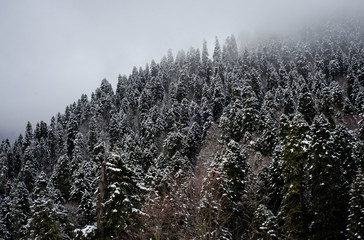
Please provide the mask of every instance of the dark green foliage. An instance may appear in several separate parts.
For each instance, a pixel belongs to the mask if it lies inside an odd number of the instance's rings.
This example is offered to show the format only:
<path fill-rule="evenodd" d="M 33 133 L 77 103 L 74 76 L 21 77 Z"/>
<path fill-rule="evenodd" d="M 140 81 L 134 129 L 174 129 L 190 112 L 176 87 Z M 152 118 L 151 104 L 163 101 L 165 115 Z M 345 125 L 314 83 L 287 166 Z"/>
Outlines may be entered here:
<path fill-rule="evenodd" d="M 212 113 L 215 121 L 217 121 L 220 117 L 223 112 L 225 105 L 225 97 L 222 86 L 222 80 L 218 75 L 218 77 L 213 79 L 212 84 L 213 84 L 212 89 Z"/>
<path fill-rule="evenodd" d="M 232 140 L 225 145 L 221 153 L 217 158 L 212 165 L 213 169 L 218 175 L 217 181 L 221 188 L 224 198 L 222 210 L 231 214 L 225 226 L 232 232 L 234 232 L 235 238 L 246 230 L 248 221 L 251 211 L 246 201 L 247 197 L 247 178 L 251 172 L 250 166 L 248 164 L 246 154 L 237 142 Z"/>
<path fill-rule="evenodd" d="M 86 190 L 85 189 L 81 199 L 80 204 L 78 208 L 77 213 L 79 217 L 78 221 L 81 226 L 83 226 L 94 223 L 96 218 L 96 205 L 94 200 L 93 199 L 91 194 Z"/>
<path fill-rule="evenodd" d="M 64 239 L 65 236 L 62 232 L 61 226 L 58 220 L 56 210 L 54 207 L 54 204 L 52 200 L 44 196 L 39 198 L 33 201 L 32 207 L 31 218 L 29 219 L 28 236 L 31 239 L 42 239 L 46 240 L 51 239 Z"/>
<path fill-rule="evenodd" d="M 0 233 L 3 238 L 7 240 L 8 239 L 12 239 L 12 233 L 10 230 L 13 223 L 12 214 L 12 208 L 11 204 L 12 202 L 10 196 L 8 196 L 6 197 L 1 199 L 0 210 Z"/>
<path fill-rule="evenodd" d="M 164 142 L 164 147 L 166 151 L 166 156 L 168 157 L 172 157 L 177 151 L 182 152 L 183 152 L 186 147 L 186 143 L 185 136 L 178 131 L 176 132 L 172 132 L 169 134 Z"/>
<path fill-rule="evenodd" d="M 346 222 L 348 202 L 347 201 L 347 188 L 345 188 L 345 181 L 344 170 L 341 161 L 340 151 L 336 150 L 335 140 L 333 138 L 334 133 L 332 130 L 328 121 L 323 115 L 319 115 L 315 120 L 312 126 L 312 147 L 310 148 L 309 165 L 310 182 L 311 204 L 311 209 L 313 216 L 313 221 L 310 227 L 311 239 L 321 239 L 325 238 L 332 239 L 344 239 L 346 226 L 342 223 Z"/>
<path fill-rule="evenodd" d="M 224 138 L 228 139 L 230 138 L 236 140 L 234 141 L 238 141 L 242 139 L 244 134 L 243 127 L 243 122 L 242 103 L 240 100 L 236 100 L 228 106 L 226 107 L 224 112 L 221 118 L 220 119 L 220 126 L 223 131 L 224 137 Z"/>
<path fill-rule="evenodd" d="M 315 105 L 313 101 L 312 95 L 309 91 L 306 85 L 305 84 L 302 88 L 300 93 L 297 107 L 297 111 L 301 113 L 306 121 L 307 121 L 307 123 L 311 124 L 316 114 Z"/>
<path fill-rule="evenodd" d="M 23 147 L 23 151 L 28 147 L 30 146 L 33 140 L 33 131 L 32 126 L 30 122 L 28 122 L 26 126 L 25 139 L 24 137 Z"/>
<path fill-rule="evenodd" d="M 26 226 L 28 220 L 28 216 L 30 216 L 30 212 L 31 210 L 29 200 L 29 193 L 25 186 L 25 184 L 21 181 L 19 181 L 10 194 L 11 198 L 11 206 L 10 211 L 8 217 L 9 222 L 10 220 L 10 225 L 8 228 L 9 231 L 13 233 L 14 239 L 21 239 L 25 237 L 27 232 Z"/>
<path fill-rule="evenodd" d="M 257 240 L 274 240 L 279 239 L 278 233 L 278 229 L 277 218 L 265 205 L 259 205 L 255 212 L 254 213 L 252 221 L 252 239 Z"/>
<path fill-rule="evenodd" d="M 29 192 L 31 192 L 34 186 L 35 181 L 37 172 L 38 170 L 37 164 L 35 162 L 34 158 L 33 151 L 30 146 L 25 150 L 24 157 L 24 164 L 22 169 L 20 173 L 20 178 L 25 184 Z"/>
<path fill-rule="evenodd" d="M 265 199 L 268 209 L 272 211 L 274 215 L 277 215 L 280 209 L 282 203 L 283 195 L 284 181 L 282 177 L 282 163 L 281 159 L 279 145 L 273 155 L 270 165 L 262 169 L 259 174 L 259 177 L 262 182 L 262 187 L 259 191 L 261 198 Z"/>
<path fill-rule="evenodd" d="M 356 179 L 353 184 L 350 191 L 350 203 L 348 219 L 348 224 L 347 228 L 348 232 L 347 239 L 353 240 L 362 239 L 362 236 L 364 236 L 364 217 L 363 213 L 364 205 L 364 176 L 362 172 L 358 172 Z"/>
<path fill-rule="evenodd" d="M 288 134 L 284 140 L 284 146 L 281 153 L 282 161 L 282 177 L 284 182 L 282 206 L 281 211 L 284 221 L 285 232 L 287 239 L 307 239 L 308 235 L 309 220 L 308 217 L 308 201 L 306 191 L 304 170 L 308 155 L 308 141 L 311 141 L 307 136 L 308 127 L 307 123 L 303 120 L 301 115 L 296 115 L 290 124 Z"/>
<path fill-rule="evenodd" d="M 78 131 L 78 125 L 77 120 L 76 120 L 74 115 L 72 115 L 67 127 L 67 154 L 69 158 L 72 154 L 74 147 L 74 143 L 76 135 Z"/>
<path fill-rule="evenodd" d="M 194 122 L 193 123 L 189 130 L 187 134 L 187 141 L 186 139 L 187 144 L 186 155 L 191 158 L 193 157 L 198 149 L 199 144 L 201 140 L 202 134 L 202 129 L 200 125 L 198 123 Z"/>
<path fill-rule="evenodd" d="M 121 239 L 121 236 L 126 236 L 131 234 L 131 232 L 139 227 L 138 222 L 138 215 L 142 213 L 140 209 L 143 199 L 143 191 L 134 171 L 126 161 L 124 154 L 120 153 L 112 153 L 107 162 L 106 165 L 107 184 L 106 197 L 103 204 L 104 211 L 104 215 L 102 219 L 102 223 L 105 229 L 105 239 Z"/>
<path fill-rule="evenodd" d="M 54 172 L 51 179 L 55 187 L 61 191 L 63 198 L 67 200 L 69 197 L 71 185 L 71 172 L 69 158 L 65 155 L 61 156 L 60 156 L 55 167 Z"/>

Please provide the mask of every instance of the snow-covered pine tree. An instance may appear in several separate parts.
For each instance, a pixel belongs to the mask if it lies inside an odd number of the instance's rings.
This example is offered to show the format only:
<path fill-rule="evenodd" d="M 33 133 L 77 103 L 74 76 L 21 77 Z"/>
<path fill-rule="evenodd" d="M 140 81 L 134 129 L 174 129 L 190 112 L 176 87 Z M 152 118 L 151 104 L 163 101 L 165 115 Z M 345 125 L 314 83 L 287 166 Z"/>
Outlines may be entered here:
<path fill-rule="evenodd" d="M 102 205 L 104 214 L 102 220 L 101 220 L 104 227 L 105 239 L 123 239 L 123 236 L 127 236 L 140 227 L 138 217 L 142 213 L 141 209 L 144 191 L 142 184 L 138 178 L 137 180 L 137 175 L 131 165 L 126 161 L 127 159 L 123 153 L 115 151 L 116 152 L 111 153 L 106 163 L 106 169 L 107 183 L 106 196 Z"/>
<path fill-rule="evenodd" d="M 310 179 L 309 184 L 311 199 L 311 210 L 313 223 L 310 226 L 310 239 L 321 239 L 325 238 L 336 239 L 343 239 L 345 236 L 345 224 L 347 213 L 347 188 L 345 188 L 345 178 L 344 171 L 339 153 L 335 150 L 336 146 L 333 137 L 336 133 L 332 129 L 331 125 L 325 116 L 322 114 L 315 118 L 311 128 L 312 136 L 312 140 L 309 152 L 309 162 L 308 166 Z"/>
<path fill-rule="evenodd" d="M 309 142 L 310 140 L 308 133 L 309 128 L 307 123 L 303 118 L 301 114 L 297 114 L 293 119 L 290 124 L 288 133 L 285 139 L 283 140 L 284 144 L 281 154 L 282 162 L 282 177 L 284 182 L 282 206 L 280 214 L 283 216 L 285 233 L 287 239 L 308 239 L 308 230 L 310 222 L 308 212 L 308 208 L 307 189 L 305 175 L 305 167 L 307 163 Z"/>
<path fill-rule="evenodd" d="M 349 205 L 350 203 L 348 219 L 347 234 L 348 239 L 355 240 L 362 239 L 364 235 L 364 218 L 363 214 L 364 206 L 364 177 L 363 172 L 359 171 L 353 184 L 350 191 L 350 200 Z"/>

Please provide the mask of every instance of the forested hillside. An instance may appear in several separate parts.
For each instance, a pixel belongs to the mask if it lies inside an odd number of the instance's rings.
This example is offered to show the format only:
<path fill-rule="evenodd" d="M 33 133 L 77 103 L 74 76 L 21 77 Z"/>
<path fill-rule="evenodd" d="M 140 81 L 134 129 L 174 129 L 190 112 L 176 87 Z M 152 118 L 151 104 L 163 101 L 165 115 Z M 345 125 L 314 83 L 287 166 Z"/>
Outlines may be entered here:
<path fill-rule="evenodd" d="M 228 37 L 223 45 L 216 39 L 214 50 L 209 53 L 207 43 L 203 42 L 202 50 L 191 48 L 187 51 L 179 51 L 174 57 L 171 50 L 158 64 L 154 60 L 144 68 L 134 68 L 130 76 L 119 76 L 115 91 L 107 80 L 102 80 L 101 85 L 89 98 L 85 95 L 52 118 L 49 124 L 42 121 L 33 126 L 28 122 L 25 133 L 13 143 L 3 139 L 0 149 L 0 239 L 318 239 L 362 239 L 364 235 L 364 94 L 364 25 L 362 21 L 346 19 L 304 29 L 293 38 L 273 37 L 240 50 L 234 36 Z"/>

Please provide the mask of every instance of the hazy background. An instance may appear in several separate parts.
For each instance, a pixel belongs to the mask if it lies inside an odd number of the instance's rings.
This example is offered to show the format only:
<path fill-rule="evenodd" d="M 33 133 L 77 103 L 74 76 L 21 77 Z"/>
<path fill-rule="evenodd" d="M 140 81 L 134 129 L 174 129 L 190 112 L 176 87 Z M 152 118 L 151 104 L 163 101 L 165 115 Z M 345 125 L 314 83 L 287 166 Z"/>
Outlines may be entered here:
<path fill-rule="evenodd" d="M 317 16 L 326 16 L 334 14 L 351 14 L 353 10 L 364 13 L 362 0 L 245 0 L 226 0 L 222 1 L 194 0 L 175 1 L 171 0 L 140 1 L 136 0 L 57 0 L 0 0 L 0 139 L 9 138 L 13 141 L 19 134 L 24 132 L 27 120 L 34 125 L 42 119 L 48 123 L 51 116 L 64 111 L 66 106 L 74 102 L 84 93 L 89 96 L 99 85 L 104 77 L 116 87 L 118 73 L 130 75 L 133 66 L 143 67 L 153 59 L 157 61 L 171 48 L 175 54 L 179 49 L 201 48 L 202 40 L 206 39 L 212 49 L 215 35 L 219 37 L 220 43 L 224 43 L 226 37 L 231 34 L 250 36 L 270 30 L 280 30 L 294 27 L 303 22 L 317 20 Z"/>

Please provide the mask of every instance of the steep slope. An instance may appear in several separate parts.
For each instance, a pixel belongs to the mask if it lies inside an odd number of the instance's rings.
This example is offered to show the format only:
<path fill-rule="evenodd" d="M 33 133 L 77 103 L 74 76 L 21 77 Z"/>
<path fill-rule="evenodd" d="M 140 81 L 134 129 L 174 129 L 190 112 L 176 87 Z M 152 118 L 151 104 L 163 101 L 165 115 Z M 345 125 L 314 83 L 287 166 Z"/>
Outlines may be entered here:
<path fill-rule="evenodd" d="M 35 126 L 27 124 L 25 133 L 12 144 L 4 139 L 0 146 L 0 235 L 5 239 L 35 238 L 40 239 L 265 239 L 342 239 L 362 236 L 357 221 L 359 212 L 354 203 L 360 201 L 359 191 L 364 159 L 364 42 L 363 22 L 359 20 L 346 20 L 341 22 L 334 21 L 302 31 L 299 37 L 290 39 L 271 38 L 258 47 L 239 50 L 234 36 L 229 36 L 222 48 L 217 39 L 211 59 L 205 42 L 201 50 L 192 48 L 187 52 L 181 51 L 174 57 L 170 50 L 160 63 L 153 62 L 144 68 L 135 68 L 130 76 L 119 76 L 115 92 L 107 80 L 103 80 L 89 100 L 86 94 L 52 119 L 50 125 L 42 121 Z"/>

